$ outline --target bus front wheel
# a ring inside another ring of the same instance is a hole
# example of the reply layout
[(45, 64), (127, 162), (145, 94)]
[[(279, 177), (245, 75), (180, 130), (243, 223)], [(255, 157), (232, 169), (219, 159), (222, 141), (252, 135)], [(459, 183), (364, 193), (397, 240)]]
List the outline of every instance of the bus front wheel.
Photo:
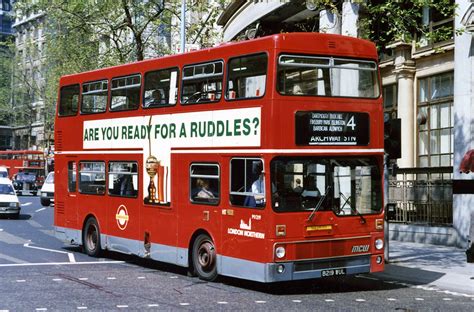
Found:
[(85, 253), (90, 256), (94, 257), (98, 257), (100, 253), (101, 249), (100, 240), (100, 232), (98, 224), (95, 218), (89, 218), (86, 223), (83, 234), (83, 248)]
[(196, 239), (194, 243), (193, 248), (192, 258), (194, 270), (200, 279), (208, 281), (214, 281), (217, 277), (217, 263), (215, 246), (212, 240), (208, 235), (204, 234), (200, 234)]

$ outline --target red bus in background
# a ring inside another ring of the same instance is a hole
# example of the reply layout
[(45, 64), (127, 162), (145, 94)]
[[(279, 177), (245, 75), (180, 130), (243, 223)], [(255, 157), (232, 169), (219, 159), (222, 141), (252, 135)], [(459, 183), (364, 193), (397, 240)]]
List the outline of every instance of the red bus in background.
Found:
[(9, 177), (11, 178), (20, 171), (25, 172), (31, 172), (35, 173), (44, 180), (45, 170), (45, 157), (43, 151), (25, 150), (12, 150), (10, 151), (0, 151), (0, 166), (7, 168)]
[(276, 35), (183, 54), (164, 57), (62, 77), (55, 123), (55, 229), (58, 237), (69, 243), (83, 245), (86, 254), (97, 256), (103, 249), (132, 254), (185, 267), (204, 280), (214, 280), (218, 274), (262, 282), (273, 282), (382, 271), (384, 242), (383, 171), (383, 112), (375, 44), (355, 38), (315, 33), (296, 33)]

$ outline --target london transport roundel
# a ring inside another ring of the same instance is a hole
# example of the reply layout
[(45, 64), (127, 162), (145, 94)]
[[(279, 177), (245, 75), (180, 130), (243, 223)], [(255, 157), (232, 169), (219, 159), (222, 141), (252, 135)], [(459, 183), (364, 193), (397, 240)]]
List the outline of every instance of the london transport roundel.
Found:
[(119, 228), (119, 229), (124, 230), (127, 226), (129, 219), (128, 211), (124, 205), (120, 205), (117, 210), (115, 218), (116, 218), (117, 224)]

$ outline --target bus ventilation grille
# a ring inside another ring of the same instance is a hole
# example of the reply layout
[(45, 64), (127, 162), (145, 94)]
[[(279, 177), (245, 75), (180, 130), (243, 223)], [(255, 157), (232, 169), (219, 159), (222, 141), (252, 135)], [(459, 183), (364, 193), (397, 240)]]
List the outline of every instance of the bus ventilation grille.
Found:
[(55, 209), (56, 213), (60, 214), (64, 214), (65, 210), (65, 207), (64, 202), (56, 202), (55, 205)]
[(329, 41), (328, 44), (328, 48), (330, 48), (335, 49), (336, 47), (336, 43), (333, 41)]
[(55, 149), (57, 151), (62, 151), (63, 135), (62, 131), (58, 131), (56, 132)]

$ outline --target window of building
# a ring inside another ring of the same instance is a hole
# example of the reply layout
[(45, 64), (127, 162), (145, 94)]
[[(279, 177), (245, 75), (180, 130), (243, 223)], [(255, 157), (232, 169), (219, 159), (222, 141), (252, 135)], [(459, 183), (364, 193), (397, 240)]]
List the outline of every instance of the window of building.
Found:
[(66, 86), (61, 88), (60, 95), (59, 112), (59, 116), (69, 116), (76, 115), (78, 108), (79, 94), (80, 88), (79, 90), (79, 85), (73, 85), (71, 86)]
[(263, 162), (261, 159), (249, 158), (235, 158), (231, 160), (230, 193), (230, 200), (233, 205), (248, 207), (263, 207), (265, 204), (265, 177), (263, 169)]
[(76, 164), (74, 161), (70, 161), (69, 163), (68, 161), (68, 191), (71, 192), (76, 192)]
[(218, 204), (220, 197), (220, 189), (219, 185), (220, 179), (220, 172), (218, 164), (191, 164), (190, 169), (190, 198), (191, 202), (195, 203), (212, 204)]
[(220, 100), (222, 92), (223, 66), (222, 60), (209, 63), (185, 66), (183, 70), (181, 102), (184, 104), (216, 102)]
[(138, 193), (138, 166), (136, 162), (122, 162), (109, 162), (108, 185), (108, 191), (109, 195), (125, 197), (137, 197)]
[[(417, 34), (417, 47), (422, 49), (425, 48), (433, 48), (436, 43), (447, 42), (454, 40), (454, 12), (450, 11), (442, 12), (436, 8), (427, 6), (422, 9), (422, 12), (420, 30)], [(454, 5), (454, 0), (450, 0), (450, 6)]]
[(79, 163), (79, 190), (81, 193), (88, 194), (102, 195), (105, 194), (105, 162), (84, 161)]
[(395, 83), (396, 84), (392, 84), (384, 86), (383, 87), (383, 97), (384, 113), (388, 114), (391, 120), (392, 119), (397, 118), (398, 103), (397, 100), (398, 93), (397, 88), (397, 84)]
[(82, 86), (82, 94), (81, 113), (98, 113), (105, 112), (107, 103), (108, 91), (108, 80), (103, 80), (89, 83), (84, 83)]
[(111, 86), (111, 102), (110, 107), (111, 111), (133, 110), (138, 108), (139, 104), (141, 83), (141, 75), (131, 75), (131, 76), (116, 78), (112, 79)]
[(453, 105), (453, 96), (454, 76), (452, 72), (442, 74), (425, 78), (419, 80), (418, 103), (419, 128), (418, 151), (418, 167), (426, 167), (453, 166), (453, 126), (454, 122)]
[(177, 68), (167, 69), (145, 73), (145, 85), (143, 101), (143, 107), (148, 108), (175, 105), (177, 101), (178, 81), (178, 76), (179, 72)]
[(231, 59), (228, 66), (227, 99), (237, 99), (263, 97), (265, 91), (267, 64), (267, 54), (260, 54), (258, 55), (254, 55), (235, 58)]

